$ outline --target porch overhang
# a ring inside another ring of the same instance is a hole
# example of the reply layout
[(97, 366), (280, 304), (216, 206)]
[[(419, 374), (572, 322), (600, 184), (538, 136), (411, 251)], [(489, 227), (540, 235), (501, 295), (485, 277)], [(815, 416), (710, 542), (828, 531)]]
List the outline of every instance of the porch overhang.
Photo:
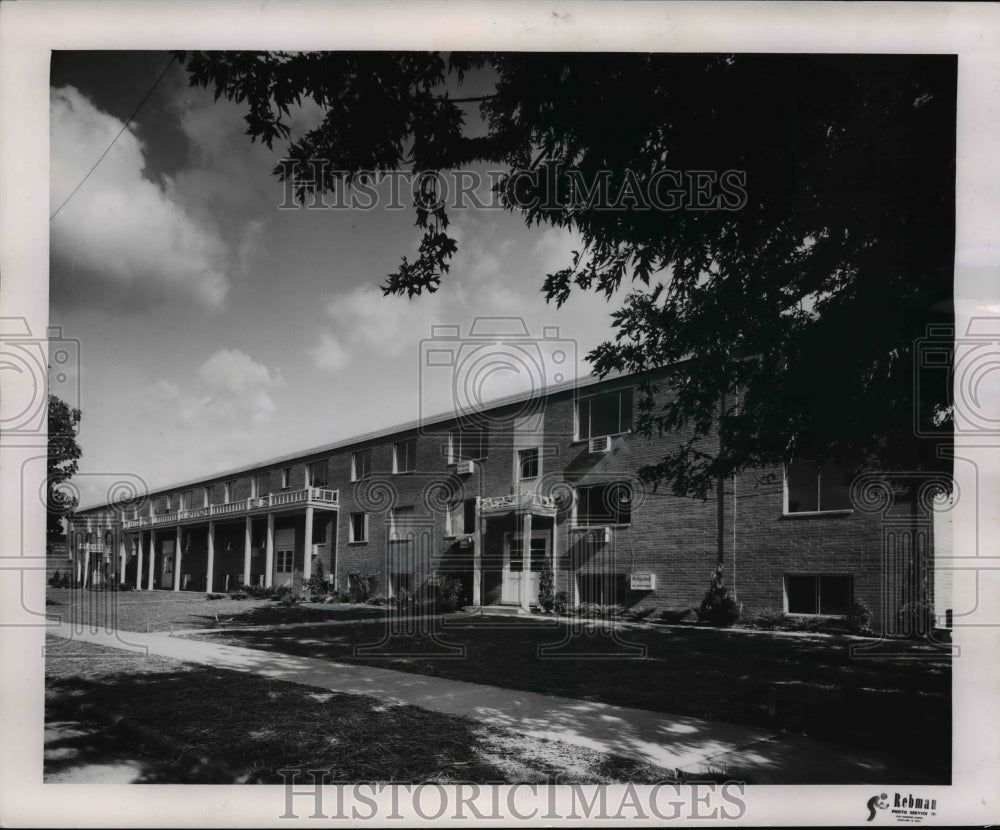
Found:
[(485, 517), (502, 515), (511, 513), (528, 514), (547, 517), (555, 517), (558, 512), (554, 497), (528, 491), (508, 495), (480, 497), (477, 505), (480, 515)]

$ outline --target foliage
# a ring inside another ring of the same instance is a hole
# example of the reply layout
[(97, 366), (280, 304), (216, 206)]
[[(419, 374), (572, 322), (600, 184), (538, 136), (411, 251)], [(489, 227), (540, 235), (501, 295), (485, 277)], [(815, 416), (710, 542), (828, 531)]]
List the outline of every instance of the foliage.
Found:
[(239, 587), (238, 591), (254, 599), (266, 599), (271, 597), (274, 592), (273, 588), (255, 585), (244, 584)]
[[(659, 54), (360, 52), (318, 53), (179, 53), (192, 82), (246, 108), (247, 135), (268, 145), (288, 141), (287, 161), (273, 172), (292, 183), (298, 199), (370, 185), (371, 172), (453, 170), (480, 164), (502, 173), (494, 188), (498, 203), (531, 225), (544, 224), (577, 232), (583, 243), (564, 267), (544, 276), (544, 297), (560, 306), (574, 290), (596, 291), (611, 299), (620, 288), (632, 288), (613, 317), (616, 336), (587, 355), (598, 374), (671, 365), (669, 402), (660, 409), (647, 394), (635, 409), (635, 429), (645, 435), (685, 428), (685, 439), (641, 473), (648, 483), (668, 482), (675, 493), (705, 496), (716, 481), (750, 467), (821, 456), (855, 468), (865, 463), (906, 470), (948, 467), (937, 447), (950, 441), (952, 419), (946, 384), (914, 383), (917, 345), (932, 323), (950, 324), (954, 241), (956, 59), (946, 55)], [(431, 186), (412, 199), (420, 240), (416, 259), (402, 261), (381, 287), (386, 294), (412, 296), (437, 290), (458, 247), (449, 231), (448, 205)], [(323, 120), (301, 136), (292, 136), (293, 110), (305, 101), (318, 106)], [(939, 435), (930, 441), (913, 429), (913, 413), (919, 413)], [(489, 91), (463, 100), (453, 96), (464, 82)], [(691, 179), (692, 171), (709, 171), (704, 190)], [(723, 441), (705, 443), (718, 426)]]
[(627, 610), (622, 614), (623, 618), (636, 622), (640, 622), (646, 620), (657, 610), (651, 606), (646, 608), (634, 610), (631, 609)]
[(665, 609), (660, 612), (660, 618), (664, 623), (671, 624), (679, 624), (689, 617), (696, 613), (696, 609), (690, 608), (682, 609)]
[(763, 609), (756, 614), (752, 619), (752, 625), (757, 628), (765, 630), (774, 630), (782, 626), (788, 620), (787, 615), (783, 611), (775, 609)]
[(933, 603), (927, 600), (910, 600), (901, 604), (897, 612), (897, 630), (900, 635), (912, 637), (921, 637), (926, 636), (932, 632), (935, 626), (936, 617)]
[(377, 577), (374, 575), (368, 575), (363, 577), (357, 573), (350, 573), (348, 576), (348, 598), (350, 603), (362, 603), (366, 602), (375, 594), (375, 590), (377, 586)]
[(317, 574), (314, 573), (310, 578), (304, 581), (303, 588), (308, 591), (314, 597), (323, 597), (327, 592), (328, 584), (321, 573)]
[(229, 593), (230, 600), (245, 600), (248, 598), (248, 594), (245, 591), (239, 590)]
[(71, 579), (68, 571), (64, 576), (57, 568), (48, 581), (49, 585), (54, 588), (67, 588), (71, 587)]
[(544, 612), (548, 613), (552, 611), (554, 606), (554, 576), (551, 568), (547, 565), (539, 574), (538, 601), (539, 605)]
[(566, 592), (562, 591), (555, 592), (553, 599), (553, 609), (556, 614), (562, 615), (566, 615), (568, 608), (568, 598)]
[(621, 617), (625, 610), (623, 606), (619, 604), (583, 603), (571, 609), (570, 613), (581, 617), (607, 619)]
[(846, 616), (845, 621), (849, 631), (853, 634), (862, 635), (868, 635), (872, 633), (871, 624), (873, 616), (871, 611), (867, 604), (861, 599), (857, 599), (852, 604)]
[(226, 597), (226, 595), (221, 593), (206, 593), (206, 600), (220, 600)]
[(723, 584), (723, 569), (720, 564), (713, 573), (710, 586), (702, 600), (698, 613), (699, 621), (717, 627), (727, 627), (732, 625), (740, 618), (742, 611), (742, 603), (737, 602), (731, 593), (730, 589)]
[(47, 470), (47, 537), (49, 541), (61, 541), (65, 535), (62, 520), (78, 506), (76, 497), (58, 487), (77, 472), (81, 451), (76, 439), (76, 435), (82, 415), (81, 411), (70, 406), (54, 395), (48, 395), (48, 447)]
[(460, 608), (464, 586), (461, 579), (453, 578), (445, 574), (440, 574), (436, 584), (436, 592), (435, 603), (438, 611), (444, 613), (452, 613)]

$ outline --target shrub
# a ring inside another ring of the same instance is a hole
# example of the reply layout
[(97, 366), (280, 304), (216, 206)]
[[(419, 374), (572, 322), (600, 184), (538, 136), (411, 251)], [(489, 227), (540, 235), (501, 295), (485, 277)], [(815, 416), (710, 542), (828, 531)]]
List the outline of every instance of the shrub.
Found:
[(872, 633), (871, 625), (872, 617), (872, 612), (866, 603), (862, 600), (855, 600), (852, 604), (845, 619), (845, 622), (850, 633), (858, 635), (868, 635)]
[(312, 576), (303, 583), (303, 588), (311, 594), (313, 598), (322, 598), (327, 593), (327, 584), (321, 572)]
[(275, 590), (263, 586), (259, 586), (243, 584), (244, 585), (239, 586), (239, 592), (243, 593), (252, 598), (257, 599), (263, 599), (270, 598), (273, 594)]
[(375, 575), (362, 576), (357, 573), (352, 573), (348, 575), (348, 598), (350, 603), (365, 603), (374, 595), (377, 584), (377, 579)]
[(62, 587), (62, 576), (60, 571), (56, 570), (52, 575), (48, 581), (48, 583), (51, 587), (56, 588)]
[(220, 600), (222, 599), (227, 595), (220, 593), (206, 593), (206, 600)]
[(638, 610), (627, 610), (623, 612), (622, 617), (631, 621), (640, 622), (645, 620), (653, 614), (656, 609), (652, 606), (647, 608)]
[(247, 593), (241, 590), (237, 590), (229, 594), (230, 600), (244, 600), (248, 598)]
[(774, 609), (763, 609), (751, 620), (754, 627), (766, 630), (774, 630), (785, 624), (787, 620), (787, 615), (782, 611)]
[(568, 598), (566, 592), (560, 591), (553, 596), (553, 609), (556, 614), (562, 615), (566, 615), (568, 607)]
[(660, 612), (660, 620), (665, 623), (670, 624), (679, 624), (694, 613), (696, 609), (690, 608), (682, 609), (666, 609)]
[(921, 637), (930, 633), (935, 628), (935, 614), (933, 605), (929, 602), (917, 600), (904, 602), (897, 611), (898, 632), (904, 636), (915, 637)]
[(370, 596), (365, 602), (367, 604), (375, 606), (385, 606), (389, 604), (391, 600), (384, 594), (381, 593)]
[(442, 613), (452, 613), (459, 609), (464, 585), (460, 579), (452, 578), (442, 573), (438, 577), (436, 588), (435, 604), (438, 611)]
[(325, 597), (324, 601), (328, 603), (345, 603), (349, 602), (349, 595), (345, 592), (337, 590), (334, 590)]
[(554, 592), (554, 576), (550, 567), (546, 566), (540, 573), (539, 578), (538, 603), (542, 610), (547, 613), (552, 611), (555, 603)]
[(717, 627), (728, 627), (732, 625), (740, 618), (742, 611), (742, 603), (737, 602), (728, 588), (723, 585), (723, 569), (720, 564), (712, 574), (710, 586), (705, 595), (698, 610), (699, 621)]

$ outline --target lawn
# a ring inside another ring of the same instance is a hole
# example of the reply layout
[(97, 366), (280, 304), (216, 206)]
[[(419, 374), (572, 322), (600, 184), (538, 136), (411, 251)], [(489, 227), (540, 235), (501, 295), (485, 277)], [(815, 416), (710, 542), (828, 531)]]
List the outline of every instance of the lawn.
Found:
[(228, 598), (208, 600), (205, 594), (167, 591), (141, 592), (113, 592), (48, 588), (46, 615), (85, 626), (144, 632), (295, 623), (301, 622), (379, 618), (386, 614), (385, 608), (363, 605), (307, 603), (286, 607), (267, 599), (232, 600)]
[[(420, 633), (383, 639), (385, 623), (359, 622), (338, 626), (200, 635), (243, 646), (303, 656), (396, 669), (402, 671), (741, 724), (770, 727), (854, 747), (896, 751), (908, 763), (929, 772), (942, 783), (950, 782), (951, 709), (951, 658), (930, 644), (914, 641), (894, 643), (906, 656), (856, 659), (849, 653), (853, 638), (818, 635), (783, 635), (706, 629), (643, 627), (583, 630), (559, 647), (569, 627), (563, 622), (544, 625), (526, 619), (449, 617), (440, 622), (437, 642)], [(442, 644), (464, 649), (464, 657), (447, 652)], [(550, 654), (539, 655), (539, 646), (557, 646)], [(644, 649), (644, 656), (636, 656), (628, 650)]]
[[(566, 744), (530, 738), (463, 718), (433, 713), (410, 706), (390, 706), (370, 697), (323, 692), (306, 686), (159, 658), (142, 657), (94, 645), (51, 637), (46, 642), (46, 722), (72, 721), (79, 718), (78, 704), (94, 704), (110, 712), (130, 716), (189, 752), (206, 757), (226, 768), (226, 782), (283, 783), (281, 771), (327, 770), (332, 781), (454, 782), (499, 783), (522, 781), (542, 783), (654, 783), (672, 779), (666, 770)], [(89, 763), (114, 761), (116, 752), (149, 759), (143, 783), (196, 783), (200, 780), (181, 756), (140, 747), (132, 737), (99, 732), (84, 757)], [(49, 776), (78, 761), (78, 756), (47, 761), (45, 773)]]

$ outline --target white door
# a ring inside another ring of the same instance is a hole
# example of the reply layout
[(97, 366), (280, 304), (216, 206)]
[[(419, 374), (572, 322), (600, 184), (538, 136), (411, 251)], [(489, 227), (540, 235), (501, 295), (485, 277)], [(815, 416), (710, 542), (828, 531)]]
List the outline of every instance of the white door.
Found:
[(294, 552), (294, 548), (282, 548), (275, 551), (275, 570), (274, 587), (290, 586), (293, 584)]
[(173, 588), (174, 559), (174, 553), (164, 553), (162, 563), (162, 573), (160, 585), (161, 588)]
[(522, 591), (526, 591), (528, 604), (537, 604), (540, 572), (545, 568), (549, 558), (549, 531), (537, 531), (532, 533), (531, 544), (531, 563), (530, 570), (526, 570), (526, 564), (524, 560), (523, 534), (507, 534), (504, 552), (503, 574), (501, 600), (503, 604), (522, 604)]

